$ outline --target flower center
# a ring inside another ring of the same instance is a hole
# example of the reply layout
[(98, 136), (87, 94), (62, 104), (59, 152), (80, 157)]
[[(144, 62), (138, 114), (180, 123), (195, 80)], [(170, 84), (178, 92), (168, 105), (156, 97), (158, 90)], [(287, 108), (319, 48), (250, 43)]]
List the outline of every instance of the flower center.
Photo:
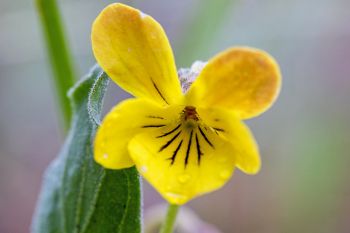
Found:
[(183, 111), (183, 117), (185, 121), (191, 120), (198, 121), (199, 119), (199, 117), (195, 107), (191, 106), (186, 106)]
[[(220, 137), (221, 134), (225, 133), (225, 130), (215, 125), (208, 125), (203, 122), (198, 113), (196, 107), (192, 106), (185, 106), (178, 116), (176, 114), (176, 118), (168, 120), (166, 116), (158, 115), (147, 115), (146, 117), (151, 120), (147, 124), (140, 126), (143, 128), (155, 128), (155, 133), (153, 136), (156, 141), (156, 145), (159, 146), (157, 153), (163, 153), (163, 155), (166, 160), (170, 160), (170, 165), (173, 165), (177, 161), (183, 161), (184, 165), (184, 169), (190, 163), (200, 165), (203, 156), (212, 154), (216, 147), (222, 144)], [(211, 121), (216, 123), (216, 125), (220, 120), (216, 118)], [(178, 113), (180, 109), (176, 109), (176, 113)]]

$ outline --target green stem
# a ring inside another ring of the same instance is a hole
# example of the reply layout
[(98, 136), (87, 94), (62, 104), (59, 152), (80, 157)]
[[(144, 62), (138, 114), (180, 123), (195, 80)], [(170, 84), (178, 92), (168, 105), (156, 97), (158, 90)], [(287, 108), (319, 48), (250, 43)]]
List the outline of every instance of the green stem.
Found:
[(71, 58), (71, 55), (67, 45), (59, 11), (56, 0), (36, 0), (37, 9), (40, 16), (40, 19), (44, 33), (46, 43), (51, 66), (53, 72), (54, 84), (60, 107), (60, 111), (62, 114), (62, 120), (66, 131), (69, 127), (71, 116), (71, 110), (69, 100), (67, 96), (67, 92), (74, 83), (75, 78), (75, 74)]
[(173, 231), (174, 226), (176, 218), (179, 208), (179, 206), (177, 205), (169, 204), (166, 217), (161, 228), (160, 233), (172, 233)]

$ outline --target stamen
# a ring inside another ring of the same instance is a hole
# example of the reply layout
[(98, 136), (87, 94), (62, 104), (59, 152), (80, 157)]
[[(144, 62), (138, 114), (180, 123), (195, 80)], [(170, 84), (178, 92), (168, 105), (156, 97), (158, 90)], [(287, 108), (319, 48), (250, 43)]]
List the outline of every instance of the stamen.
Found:
[(170, 145), (180, 134), (182, 131), (179, 132), (171, 139), (164, 145), (160, 148), (159, 152), (160, 152)]
[(191, 106), (186, 106), (183, 111), (184, 117), (184, 119), (185, 121), (190, 120), (198, 121), (199, 119), (198, 114), (195, 107)]

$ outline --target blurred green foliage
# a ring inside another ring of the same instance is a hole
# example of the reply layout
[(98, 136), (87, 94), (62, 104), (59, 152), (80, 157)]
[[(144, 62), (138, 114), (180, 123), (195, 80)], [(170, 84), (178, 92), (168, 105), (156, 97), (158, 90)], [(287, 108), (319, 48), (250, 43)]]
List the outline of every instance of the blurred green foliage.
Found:
[(208, 52), (207, 49), (209, 47), (213, 44), (216, 38), (218, 30), (223, 23), (223, 21), (233, 4), (235, 0), (223, 0), (217, 1), (207, 0), (203, 0), (199, 5), (198, 3), (197, 9), (194, 11), (190, 21), (185, 29), (181, 39), (176, 47), (176, 49), (178, 56), (177, 58), (179, 67), (188, 67), (195, 61), (199, 59), (204, 54)]

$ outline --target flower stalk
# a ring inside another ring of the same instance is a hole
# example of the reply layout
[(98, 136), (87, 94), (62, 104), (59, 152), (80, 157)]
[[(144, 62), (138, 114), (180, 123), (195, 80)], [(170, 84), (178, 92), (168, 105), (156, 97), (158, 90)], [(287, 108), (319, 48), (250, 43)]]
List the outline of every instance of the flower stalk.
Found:
[(36, 0), (36, 4), (43, 30), (53, 74), (54, 86), (60, 107), (60, 111), (62, 114), (62, 122), (66, 131), (69, 127), (71, 116), (71, 110), (67, 94), (68, 89), (73, 86), (75, 78), (75, 73), (71, 57), (70, 51), (66, 42), (66, 36), (65, 36), (59, 11), (56, 0)]
[(174, 228), (175, 223), (177, 214), (179, 209), (179, 205), (169, 204), (167, 211), (167, 214), (160, 231), (160, 233), (172, 233)]

